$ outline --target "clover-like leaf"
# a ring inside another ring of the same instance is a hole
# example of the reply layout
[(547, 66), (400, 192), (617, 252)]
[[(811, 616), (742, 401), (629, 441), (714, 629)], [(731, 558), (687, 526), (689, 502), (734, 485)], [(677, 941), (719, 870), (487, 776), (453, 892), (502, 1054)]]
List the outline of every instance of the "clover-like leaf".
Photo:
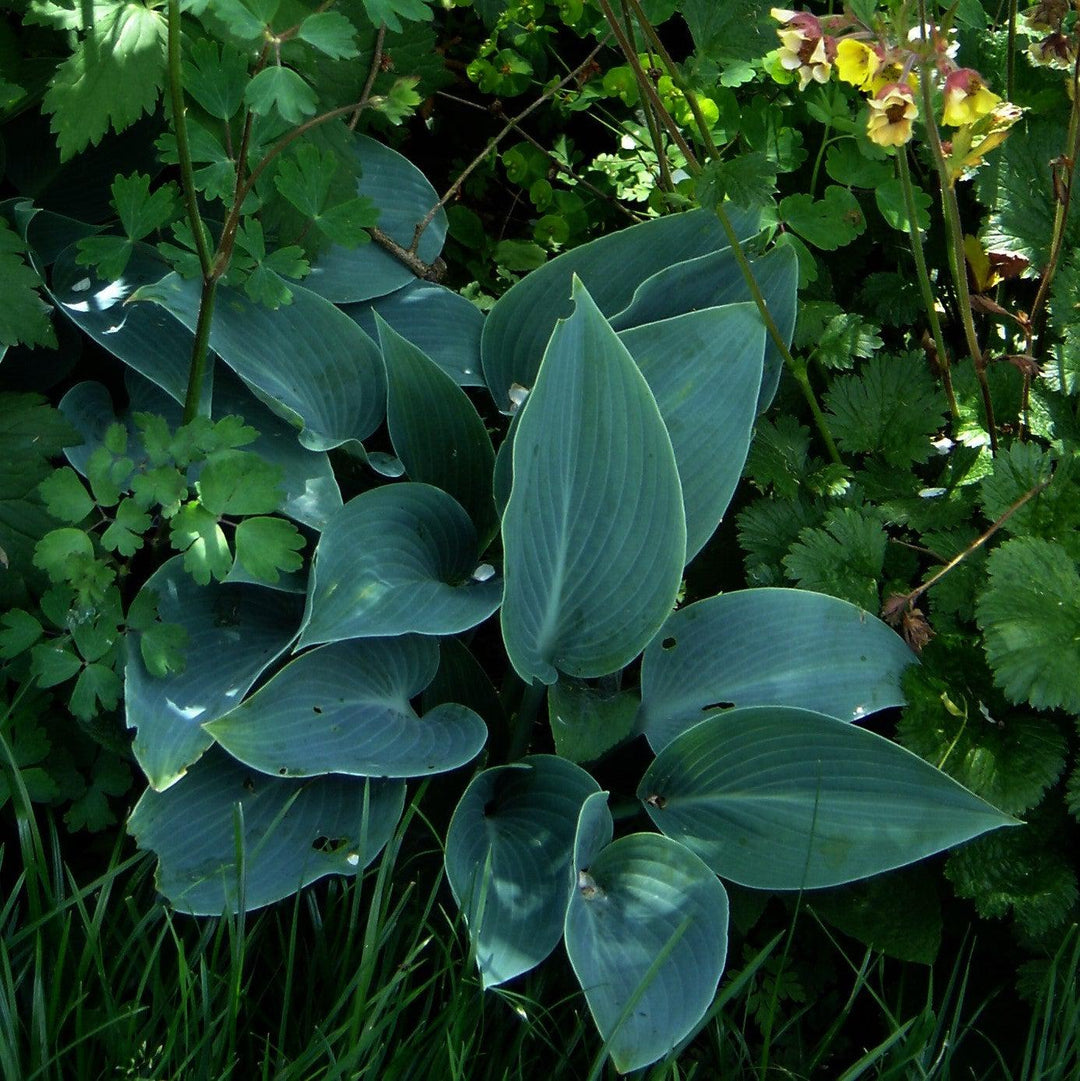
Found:
[(170, 540), (174, 549), (184, 553), (184, 567), (200, 585), (207, 585), (213, 577), (222, 582), (231, 570), (232, 558), (226, 538), (218, 523), (217, 518), (197, 502), (184, 504), (170, 522)]
[(299, 569), (304, 564), (300, 553), (305, 543), (304, 538), (292, 523), (277, 517), (252, 517), (245, 519), (238, 524), (235, 534), (236, 557), (247, 572), (254, 577), (275, 584), (279, 581), (279, 571), (291, 572)]
[(82, 521), (93, 508), (94, 504), (81, 480), (72, 468), (65, 466), (55, 471), (39, 485), (39, 490), (51, 515), (59, 520), (74, 523)]
[(299, 125), (305, 118), (314, 114), (316, 110), (317, 96), (314, 90), (296, 71), (282, 65), (271, 65), (260, 72), (248, 83), (244, 96), (246, 102), (255, 114), (264, 116), (275, 112), (290, 125)]

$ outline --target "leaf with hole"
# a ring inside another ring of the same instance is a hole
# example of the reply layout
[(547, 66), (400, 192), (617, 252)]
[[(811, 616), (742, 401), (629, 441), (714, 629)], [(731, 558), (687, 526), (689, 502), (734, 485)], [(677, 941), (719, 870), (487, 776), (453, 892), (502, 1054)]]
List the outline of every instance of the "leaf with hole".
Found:
[(437, 706), (420, 716), (409, 703), (432, 681), (438, 667), (439, 649), (435, 640), (413, 635), (398, 638), (343, 642), (313, 650), (292, 661), (254, 695), (231, 712), (204, 727), (232, 756), (268, 774), (296, 777), (335, 773), (379, 777), (425, 776), (459, 767), (476, 757), (488, 736), (484, 722), (470, 709), (452, 702)]
[(571, 856), (579, 811), (586, 798), (599, 789), (592, 777), (578, 766), (554, 756), (534, 755), (512, 764), (485, 770), (472, 780), (455, 809), (446, 837), (445, 867), (450, 886), (466, 920), (484, 987), (496, 986), (536, 966), (548, 956), (562, 938), (564, 917), (570, 893)]
[(303, 886), (329, 874), (356, 875), (373, 860), (392, 835), (404, 807), (404, 781), (363, 779), (333, 775), (305, 781), (269, 777), (234, 761), (215, 748), (165, 793), (147, 789), (130, 817), (129, 827), (139, 846), (158, 855), (157, 886), (175, 909), (195, 915), (212, 915), (256, 909), (293, 894)]
[(812, 889), (843, 884), (909, 864), (997, 828), (1020, 824), (912, 753), (867, 730), (823, 714), (785, 706), (754, 706), (726, 711), (702, 721), (669, 743), (647, 769), (637, 793), (657, 827), (698, 854), (718, 875), (751, 888), (777, 890)]

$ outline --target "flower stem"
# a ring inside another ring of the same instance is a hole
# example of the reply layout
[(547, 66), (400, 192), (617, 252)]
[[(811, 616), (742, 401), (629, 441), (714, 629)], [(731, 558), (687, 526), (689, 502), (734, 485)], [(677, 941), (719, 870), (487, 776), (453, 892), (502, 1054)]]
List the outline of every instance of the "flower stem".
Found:
[[(961, 222), (953, 181), (949, 173), (933, 109), (931, 90), (933, 66), (928, 58), (924, 63), (919, 81), (922, 98), (925, 125), (933, 162), (939, 178), (943, 216), (946, 228), (946, 245), (959, 315), (981, 392), (992, 455), (997, 452), (997, 434), (992, 400), (986, 374), (987, 361), (980, 348), (975, 330), (967, 275)], [(921, 25), (927, 26), (926, 0), (919, 0), (919, 14)]]
[(899, 175), (903, 191), (916, 270), (923, 301), (937, 353), (937, 362), (951, 413), (954, 418), (960, 416), (954, 393), (951, 377), (951, 370), (925, 260), (922, 232), (917, 219), (917, 208), (915, 202), (906, 147), (899, 147), (896, 155), (899, 169)]
[(209, 353), (209, 344), (218, 278), (211, 275), (204, 279), (201, 294), (182, 420), (182, 424), (187, 424), (194, 420), (198, 414), (206, 372)]

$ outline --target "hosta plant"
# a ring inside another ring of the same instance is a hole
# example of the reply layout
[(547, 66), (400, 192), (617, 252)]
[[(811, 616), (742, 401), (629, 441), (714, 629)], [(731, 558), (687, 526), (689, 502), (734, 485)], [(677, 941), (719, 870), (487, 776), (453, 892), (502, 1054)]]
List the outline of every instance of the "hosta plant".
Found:
[[(327, 874), (354, 874), (371, 862), (399, 823), (410, 780), (474, 768), (446, 830), (446, 875), (467, 922), (484, 986), (496, 986), (536, 966), (562, 943), (618, 1069), (647, 1066), (690, 1037), (711, 1003), (726, 960), (728, 905), (723, 880), (762, 890), (816, 889), (861, 879), (919, 860), (1015, 820), (858, 721), (902, 702), (901, 676), (915, 658), (898, 634), (854, 604), (809, 591), (758, 588), (679, 603), (686, 565), (712, 540), (739, 480), (758, 414), (773, 401), (795, 320), (796, 253), (760, 243), (760, 213), (726, 206), (659, 217), (570, 250), (521, 279), (484, 315), (435, 279), (447, 224), (437, 192), (405, 157), (349, 124), (377, 106), (385, 120), (409, 107), (409, 85), (372, 95), (383, 40), (354, 4), (308, 15), (229, 4), (223, 28), (210, 4), (170, 5), (168, 24), (139, 6), (169, 57), (173, 127), (158, 149), (180, 168), (180, 213), (171, 189), (136, 171), (111, 184), (118, 232), (17, 203), (5, 206), (13, 237), (54, 307), (124, 367), (128, 405), (116, 412), (103, 384), (79, 383), (60, 406), (84, 442), (65, 451), (91, 490), (81, 501), (65, 471), (64, 507), (124, 507), (152, 556), (121, 624), (124, 710), (147, 787), (128, 823), (140, 846), (158, 855), (160, 888), (178, 910), (195, 914), (257, 909)], [(356, 55), (358, 33), (373, 35), (371, 76), (353, 103), (322, 99), (305, 75)], [(93, 593), (53, 610), (60, 635), (96, 617)], [(194, 431), (243, 433), (247, 451), (224, 439), (181, 454)], [(54, 99), (66, 153), (79, 149), (60, 96)], [(616, 749), (639, 773), (612, 777), (605, 760)], [(79, 521), (87, 553), (95, 561), (106, 538)], [(196, 104), (185, 132), (185, 79)], [(319, 234), (304, 249), (285, 240)], [(193, 152), (211, 161), (192, 173)]]

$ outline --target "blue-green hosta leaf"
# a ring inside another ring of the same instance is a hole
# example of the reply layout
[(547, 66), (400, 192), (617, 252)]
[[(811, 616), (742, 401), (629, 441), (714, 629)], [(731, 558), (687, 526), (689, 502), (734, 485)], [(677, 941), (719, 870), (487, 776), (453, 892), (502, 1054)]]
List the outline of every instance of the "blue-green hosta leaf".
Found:
[(479, 308), (463, 297), (442, 285), (413, 278), (409, 284), (373, 301), (346, 305), (342, 309), (375, 340), (378, 335), (375, 320), (376, 313), (407, 340), (413, 343), (460, 386), (484, 386), (480, 363), (480, 340), (485, 318)]
[(705, 309), (626, 330), (618, 335), (641, 370), (654, 395), (671, 440), (683, 490), (687, 533), (686, 560), (691, 560), (711, 537), (727, 508), (740, 477), (750, 443), (762, 376), (765, 330), (754, 305), (743, 303)]
[[(154, 851), (159, 860), (156, 884), (175, 909), (197, 916), (257, 909), (294, 893), (303, 886), (329, 874), (355, 875), (372, 861), (393, 833), (404, 807), (405, 783), (399, 780), (360, 779), (334, 775), (305, 781), (269, 777), (234, 761), (217, 748), (207, 753), (180, 781), (165, 792), (145, 791), (128, 824), (140, 848)], [(238, 863), (237, 837), (239, 831), (242, 863)]]
[(387, 402), (387, 424), (394, 449), (411, 480), (433, 485), (454, 497), (470, 516), (477, 530), (481, 551), (499, 529), (491, 486), (495, 455), (485, 424), (464, 391), (414, 344), (408, 342), (376, 314), (379, 341), (386, 366), (388, 391)]
[(642, 707), (640, 721), (650, 743), (657, 752), (714, 710), (731, 706), (783, 705), (805, 707), (850, 722), (885, 708), (904, 704), (901, 674), (916, 659), (901, 638), (884, 623), (844, 600), (800, 590), (763, 588), (743, 590), (702, 600), (673, 613), (646, 649), (641, 670)]
[(299, 645), (304, 646), (353, 638), (394, 636), (412, 632), (434, 635), (455, 634), (479, 624), (496, 610), (501, 600), (502, 580), (478, 568), (477, 538), (473, 524), (459, 504), (443, 491), (424, 484), (403, 483), (379, 487), (354, 498), (328, 523), (320, 539), (310, 577), (307, 607)]
[[(273, 311), (253, 302), (239, 291), (219, 286), (209, 343), (218, 356), (274, 410), (301, 428), (300, 442), (310, 450), (324, 451), (368, 436), (382, 422), (385, 404), (385, 374), (375, 343), (351, 320), (325, 299), (302, 286), (292, 285), (293, 303)], [(199, 309), (199, 284), (173, 273), (138, 291), (137, 300), (153, 302), (168, 310), (188, 328), (195, 328)]]
[(728, 900), (724, 888), (706, 864), (683, 845), (657, 834), (639, 833), (621, 838), (575, 866), (577, 881), (566, 912), (565, 937), (567, 952), (596, 1024), (620, 1074), (646, 1066), (671, 1051), (701, 1019), (714, 998), (727, 954)]
[(201, 725), (227, 712), (235, 706), (261, 673), (283, 653), (295, 635), (300, 613), (300, 598), (254, 586), (221, 584), (197, 586), (182, 568), (182, 557), (174, 557), (152, 575), (143, 588), (156, 594), (160, 620), (183, 627), (188, 634), (184, 671), (160, 679), (146, 670), (138, 645), (138, 633), (130, 634), (125, 671), (125, 704), (127, 727), (137, 729), (133, 747), (137, 760), (154, 788), (162, 791), (177, 782), (213, 741)]
[(575, 313), (557, 326), (517, 428), (513, 451), (513, 486), (503, 519), (506, 589), (502, 612), (503, 637), (513, 666), (526, 682), (554, 683), (560, 672), (589, 678), (614, 672), (632, 660), (657, 630), (675, 602), (685, 556), (685, 518), (674, 453), (655, 400), (643, 376), (580, 282), (575, 282)]
[(599, 789), (592, 777), (578, 766), (553, 756), (536, 755), (513, 764), (486, 770), (472, 780), (455, 810), (447, 833), (445, 860), (448, 881), (468, 925), (484, 987), (496, 986), (534, 967), (547, 957), (559, 942), (571, 886), (571, 856), (579, 812), (586, 798)]
[(717, 874), (753, 889), (790, 890), (834, 886), (903, 866), (1000, 827), (1020, 824), (912, 753), (867, 730), (809, 710), (780, 706), (755, 706), (711, 716), (669, 743), (651, 764), (637, 792), (657, 827), (698, 854)]
[[(482, 340), (484, 378), (500, 410), (510, 411), (509, 389), (516, 383), (527, 388), (533, 387), (545, 348), (558, 320), (572, 312), (571, 289), (574, 275), (581, 279), (601, 312), (609, 317), (628, 306), (639, 284), (667, 266), (728, 247), (727, 239), (714, 215), (702, 210), (647, 221), (579, 246), (530, 273), (499, 299), (485, 322)], [(758, 229), (759, 212), (732, 214), (739, 238), (751, 237)]]
[[(60, 252), (52, 269), (49, 293), (61, 311), (108, 352), (158, 386), (181, 405), (185, 399), (194, 339), (191, 331), (164, 308), (156, 305), (125, 303), (137, 289), (160, 280), (169, 269), (151, 246), (136, 242), (123, 276), (114, 282), (99, 279), (92, 268), (75, 264), (76, 249), (73, 245)], [(204, 401), (209, 399), (209, 376)]]
[(481, 718), (464, 706), (452, 703), (442, 704), (419, 716), (408, 702), (431, 682), (439, 665), (439, 649), (436, 640), (409, 635), (402, 638), (341, 642), (308, 652), (290, 663), (254, 696), (205, 728), (233, 757), (268, 774), (296, 777), (335, 773), (381, 777), (423, 776), (456, 768), (474, 758), (486, 741), (487, 729)]
[[(689, 312), (752, 300), (750, 291), (731, 248), (721, 250), (662, 269), (639, 286), (630, 304), (611, 318), (612, 325), (619, 333)], [(786, 343), (790, 345), (795, 326), (798, 276), (797, 256), (791, 248), (776, 248), (763, 257), (750, 261), (751, 270), (771, 315)], [(763, 371), (756, 412), (766, 409), (775, 395), (783, 365), (781, 354), (771, 338), (765, 337)], [(765, 330), (754, 304), (755, 318)]]
[(606, 791), (598, 791), (588, 796), (581, 808), (576, 827), (573, 850), (573, 861), (569, 869), (571, 886), (576, 887), (578, 883), (578, 869), (587, 870), (603, 849), (611, 843), (614, 833), (614, 822), (608, 803), (610, 793)]
[[(416, 227), (438, 203), (439, 196), (421, 172), (407, 158), (376, 140), (359, 134), (352, 136), (350, 163), (357, 176), (357, 194), (371, 199), (381, 211), (377, 228), (407, 250), (412, 243)], [(374, 241), (351, 249), (335, 246), (318, 255), (305, 282), (307, 288), (336, 303), (361, 302), (390, 293), (416, 280), (416, 276), (401, 260)], [(440, 209), (422, 235), (416, 254), (424, 263), (431, 264), (439, 257), (446, 236), (447, 222), (445, 212)]]

